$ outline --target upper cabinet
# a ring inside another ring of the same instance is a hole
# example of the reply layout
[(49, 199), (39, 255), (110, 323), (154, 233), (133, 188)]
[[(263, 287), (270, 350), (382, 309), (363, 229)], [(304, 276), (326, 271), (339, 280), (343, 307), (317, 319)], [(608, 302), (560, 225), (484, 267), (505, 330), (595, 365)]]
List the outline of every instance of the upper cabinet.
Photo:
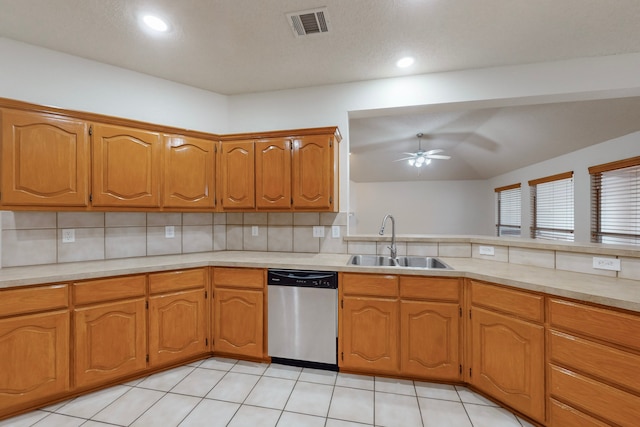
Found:
[(337, 211), (338, 183), (337, 157), (338, 153), (334, 135), (312, 135), (296, 138), (293, 144), (293, 173), (292, 178), (293, 204), (296, 209), (307, 210)]
[(6, 109), (2, 109), (2, 205), (7, 206), (63, 206), (87, 207), (89, 198), (89, 179), (88, 172), (90, 155), (87, 123), (81, 120), (57, 115)]
[(256, 204), (258, 209), (290, 209), (292, 205), (291, 188), (291, 174), (292, 152), (293, 141), (289, 138), (276, 138), (273, 139), (257, 141), (255, 145), (256, 159), (255, 163), (256, 175)]
[(163, 206), (170, 208), (193, 208), (214, 209), (216, 204), (215, 195), (216, 141), (173, 135), (166, 135), (165, 140), (164, 165), (163, 172)]
[[(297, 211), (338, 211), (339, 182), (338, 167), (338, 146), (340, 135), (336, 127), (271, 132), (269, 138), (248, 139), (251, 135), (241, 135), (242, 139), (223, 141), (220, 159), (220, 168), (221, 172), (219, 180), (222, 210)], [(251, 188), (255, 179), (255, 187)]]
[(155, 125), (89, 113), (75, 112), (0, 99), (0, 168), (0, 206), (6, 209), (137, 211), (172, 211), (239, 212), (264, 211), (337, 212), (339, 196), (339, 144), (341, 137), (337, 127), (314, 128), (238, 134), (222, 136)]
[(97, 207), (160, 207), (160, 172), (162, 148), (159, 133), (113, 125), (97, 124), (93, 126), (93, 199), (92, 204)]
[(225, 141), (221, 143), (220, 162), (220, 175), (219, 182), (221, 198), (221, 205), (223, 210), (240, 210), (253, 209), (255, 206), (255, 181), (254, 158), (254, 143), (250, 140), (241, 140), (237, 141)]

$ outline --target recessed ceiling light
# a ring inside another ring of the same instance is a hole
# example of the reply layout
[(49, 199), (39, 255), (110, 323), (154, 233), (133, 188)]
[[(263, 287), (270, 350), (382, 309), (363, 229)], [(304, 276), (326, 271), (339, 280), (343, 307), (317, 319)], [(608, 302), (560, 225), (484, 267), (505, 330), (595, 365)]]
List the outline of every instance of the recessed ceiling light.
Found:
[(166, 32), (169, 27), (167, 23), (159, 17), (152, 15), (145, 15), (143, 18), (143, 22), (150, 28), (156, 31), (161, 32)]
[(414, 58), (412, 57), (406, 57), (402, 58), (396, 62), (397, 67), (402, 68), (406, 68), (410, 66), (414, 63)]

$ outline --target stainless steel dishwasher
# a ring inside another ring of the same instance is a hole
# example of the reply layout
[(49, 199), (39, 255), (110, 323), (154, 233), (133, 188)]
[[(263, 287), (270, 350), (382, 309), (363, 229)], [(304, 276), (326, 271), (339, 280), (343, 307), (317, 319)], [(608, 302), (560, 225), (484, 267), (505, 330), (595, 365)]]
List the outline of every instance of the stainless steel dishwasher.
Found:
[(268, 354), (275, 363), (331, 370), (337, 370), (337, 272), (268, 269)]

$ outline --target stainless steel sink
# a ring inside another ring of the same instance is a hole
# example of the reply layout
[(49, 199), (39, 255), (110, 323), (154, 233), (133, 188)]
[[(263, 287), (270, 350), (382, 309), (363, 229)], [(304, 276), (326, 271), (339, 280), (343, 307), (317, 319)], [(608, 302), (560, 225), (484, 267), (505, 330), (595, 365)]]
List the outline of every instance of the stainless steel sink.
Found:
[(429, 269), (450, 269), (452, 268), (437, 258), (433, 257), (409, 256), (403, 256), (397, 258), (397, 264), (402, 267), (424, 268)]
[(350, 259), (348, 263), (349, 265), (372, 266), (397, 266), (393, 258), (387, 256), (369, 255), (353, 255)]
[(432, 257), (410, 256), (405, 256), (394, 258), (386, 256), (374, 255), (353, 255), (348, 262), (348, 265), (371, 266), (403, 267), (408, 268), (439, 269), (452, 269), (449, 266), (437, 258)]

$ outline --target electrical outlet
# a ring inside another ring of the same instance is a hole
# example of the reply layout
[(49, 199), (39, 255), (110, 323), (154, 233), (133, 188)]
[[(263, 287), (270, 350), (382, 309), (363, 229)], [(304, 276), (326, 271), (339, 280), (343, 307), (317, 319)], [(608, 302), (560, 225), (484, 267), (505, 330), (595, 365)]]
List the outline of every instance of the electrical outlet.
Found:
[(482, 255), (494, 256), (495, 255), (495, 251), (493, 246), (479, 246), (479, 254)]
[(339, 238), (340, 236), (340, 226), (337, 226), (335, 225), (331, 227), (332, 233), (332, 238)]
[(175, 236), (175, 227), (173, 226), (165, 226), (165, 238), (174, 238)]
[(322, 226), (313, 226), (313, 237), (317, 237), (320, 238), (324, 237), (324, 227)]
[(62, 242), (65, 243), (71, 243), (75, 242), (75, 229), (62, 229)]
[(614, 258), (593, 257), (593, 268), (596, 269), (619, 271), (621, 270), (620, 259)]
[(257, 226), (252, 226), (251, 229), (251, 235), (254, 236), (258, 236), (259, 234), (259, 227)]

